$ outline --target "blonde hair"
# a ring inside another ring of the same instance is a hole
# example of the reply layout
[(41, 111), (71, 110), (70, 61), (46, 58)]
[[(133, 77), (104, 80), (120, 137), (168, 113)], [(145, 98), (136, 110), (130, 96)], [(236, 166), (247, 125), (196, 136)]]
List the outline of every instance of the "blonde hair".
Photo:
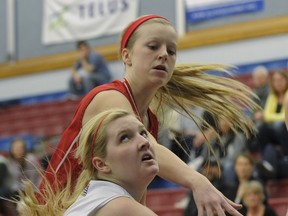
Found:
[(82, 165), (83, 169), (77, 180), (75, 188), (71, 185), (75, 185), (71, 181), (71, 174), (68, 173), (67, 184), (64, 188), (52, 188), (50, 183), (44, 179), (45, 184), (44, 189), (40, 194), (40, 199), (45, 201), (45, 205), (40, 204), (35, 195), (32, 184), (28, 181), (24, 181), (25, 191), (20, 193), (20, 202), (18, 202), (18, 206), (20, 215), (43, 216), (43, 215), (54, 216), (63, 215), (66, 210), (73, 204), (91, 179), (97, 179), (97, 171), (92, 164), (92, 157), (97, 156), (105, 158), (106, 154), (107, 135), (106, 133), (107, 125), (119, 118), (134, 114), (127, 111), (119, 109), (112, 109), (99, 113), (91, 119), (83, 126), (79, 140), (79, 145), (76, 152), (75, 157), (79, 158)]
[(249, 87), (235, 80), (228, 77), (209, 74), (212, 71), (217, 71), (230, 74), (225, 67), (226, 66), (215, 64), (204, 65), (202, 64), (180, 64), (175, 67), (174, 72), (169, 82), (159, 90), (155, 97), (156, 101), (156, 112), (162, 114), (161, 110), (163, 106), (167, 106), (179, 112), (183, 111), (192, 119), (199, 119), (210, 128), (210, 125), (201, 118), (197, 116), (191, 111), (190, 107), (200, 107), (207, 111), (218, 118), (226, 120), (233, 131), (236, 132), (241, 129), (247, 137), (254, 131), (254, 126), (253, 122), (243, 110), (244, 108), (250, 111), (257, 109), (258, 105), (253, 101), (252, 97), (255, 96)]
[(245, 197), (252, 192), (258, 194), (260, 197), (262, 202), (264, 201), (265, 197), (263, 185), (258, 181), (254, 180), (252, 180), (245, 183), (243, 190), (243, 200), (245, 203)]

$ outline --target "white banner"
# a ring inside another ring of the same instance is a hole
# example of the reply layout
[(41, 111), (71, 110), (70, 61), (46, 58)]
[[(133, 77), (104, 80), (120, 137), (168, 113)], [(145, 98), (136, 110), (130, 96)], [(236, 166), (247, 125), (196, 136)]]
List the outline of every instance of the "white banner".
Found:
[(120, 32), (132, 21), (138, 16), (138, 0), (44, 0), (43, 7), (43, 22), (42, 41), (44, 45), (69, 42), (73, 41), (90, 39), (108, 35), (116, 34)]

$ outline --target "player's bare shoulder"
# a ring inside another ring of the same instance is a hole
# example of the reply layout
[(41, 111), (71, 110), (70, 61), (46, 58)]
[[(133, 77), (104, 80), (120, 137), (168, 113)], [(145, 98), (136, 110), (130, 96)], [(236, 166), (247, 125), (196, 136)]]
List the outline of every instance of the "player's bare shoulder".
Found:
[(108, 90), (99, 93), (95, 96), (86, 109), (83, 118), (83, 124), (87, 122), (92, 117), (101, 112), (104, 111), (115, 108), (119, 108), (124, 109), (129, 111), (133, 111), (132, 110), (131, 106), (127, 98), (120, 92), (116, 90)]
[(108, 215), (127, 216), (136, 216), (134, 215), (141, 216), (157, 216), (153, 211), (137, 202), (136, 201), (126, 197), (120, 197), (112, 200), (99, 210), (94, 216), (104, 216)]

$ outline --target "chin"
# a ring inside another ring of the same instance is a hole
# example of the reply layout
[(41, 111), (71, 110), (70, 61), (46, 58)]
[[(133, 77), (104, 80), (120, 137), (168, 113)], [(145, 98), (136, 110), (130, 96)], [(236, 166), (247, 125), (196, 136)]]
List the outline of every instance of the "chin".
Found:
[(151, 170), (151, 174), (153, 175), (157, 175), (159, 172), (159, 166), (157, 165), (158, 166), (153, 166), (153, 168)]

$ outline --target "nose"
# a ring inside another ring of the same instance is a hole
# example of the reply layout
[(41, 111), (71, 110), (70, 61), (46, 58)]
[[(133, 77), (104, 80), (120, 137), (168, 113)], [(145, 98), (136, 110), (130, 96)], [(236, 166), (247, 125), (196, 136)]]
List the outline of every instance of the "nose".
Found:
[(150, 148), (151, 146), (151, 145), (148, 139), (139, 134), (138, 141), (139, 141), (139, 145), (137, 146), (139, 146), (139, 150), (146, 150)]
[(168, 58), (168, 54), (166, 46), (163, 46), (160, 50), (158, 57), (159, 60), (166, 61)]

